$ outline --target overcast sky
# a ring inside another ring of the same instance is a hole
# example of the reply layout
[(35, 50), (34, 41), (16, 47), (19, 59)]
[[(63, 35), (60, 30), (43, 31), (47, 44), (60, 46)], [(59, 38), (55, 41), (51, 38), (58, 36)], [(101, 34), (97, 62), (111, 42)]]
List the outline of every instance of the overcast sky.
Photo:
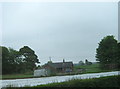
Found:
[(79, 3), (61, 2), (62, 3), (56, 2), (44, 3), (40, 2), (42, 3), (3, 3), (2, 10), (3, 8), (3, 23), (2, 40), (2, 44), (7, 47), (11, 47), (17, 50), (24, 46), (28, 46), (33, 49), (38, 56), (40, 60), (41, 64), (43, 64), (49, 61), (49, 56), (51, 56), (53, 62), (61, 62), (64, 57), (65, 61), (72, 61), (75, 63), (79, 62), (80, 60), (85, 61), (86, 58), (90, 61), (95, 61), (96, 48), (98, 47), (98, 44), (102, 38), (108, 35), (114, 35), (117, 40), (118, 32), (118, 14), (117, 9), (118, 11), (117, 3), (103, 2), (77, 2)]

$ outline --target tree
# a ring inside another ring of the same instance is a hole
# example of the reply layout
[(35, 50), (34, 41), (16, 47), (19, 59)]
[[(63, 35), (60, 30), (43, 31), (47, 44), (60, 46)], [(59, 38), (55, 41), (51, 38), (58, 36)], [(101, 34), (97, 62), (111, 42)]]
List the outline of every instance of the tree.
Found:
[(0, 72), (1, 70), (0, 74), (0, 78), (2, 75), (2, 47), (0, 45)]
[(119, 70), (120, 68), (120, 41), (118, 44), (118, 48), (117, 57), (117, 61), (116, 61), (118, 65)]
[(8, 48), (6, 47), (0, 46), (0, 49), (2, 49), (2, 54), (1, 52), (2, 59), (1, 57), (2, 61), (2, 74), (10, 74), (15, 73), (13, 74), (18, 73), (24, 73), (30, 71), (28, 70), (33, 70), (35, 67), (36, 69), (36, 67), (35, 63), (39, 63), (38, 58), (37, 60), (37, 56), (34, 51), (27, 46), (24, 46), (24, 47), (19, 50), (21, 51), (17, 51), (12, 48)]
[(33, 50), (27, 46), (25, 46), (19, 50), (20, 53), (23, 57), (24, 55), (24, 61), (23, 59), (24, 63), (24, 67), (26, 70), (26, 71), (30, 70), (30, 71), (36, 68), (36, 64), (34, 63), (39, 63), (38, 57), (37, 56)]
[(6, 74), (9, 73), (10, 69), (9, 71), (10, 68), (9, 59), (9, 50), (5, 47), (1, 47), (2, 49), (2, 74)]
[(10, 61), (12, 64), (15, 63), (19, 64), (21, 62), (20, 58), (19, 60), (20, 55), (19, 51), (14, 50), (13, 48), (9, 48), (8, 51), (9, 49), (9, 57)]
[(85, 63), (87, 65), (91, 65), (92, 63), (93, 62), (89, 62), (86, 58)]
[(8, 51), (9, 49), (9, 63), (11, 66), (11, 72), (14, 73), (20, 73), (22, 71), (21, 67), (22, 59), (19, 57), (21, 56), (19, 52), (19, 51), (14, 50), (13, 48), (9, 48)]
[(19, 57), (20, 56), (19, 52), (11, 48), (1, 47), (2, 49), (2, 73), (5, 74), (19, 73), (20, 73), (20, 67), (21, 69), (20, 65), (21, 67), (20, 63), (21, 61)]
[(99, 61), (101, 65), (102, 68), (105, 68), (105, 65), (113, 63), (116, 63), (117, 57), (116, 59), (117, 49), (117, 40), (113, 38), (115, 37), (113, 36), (107, 36), (105, 37), (101, 40), (97, 49), (96, 50), (96, 59), (97, 57), (96, 61)]

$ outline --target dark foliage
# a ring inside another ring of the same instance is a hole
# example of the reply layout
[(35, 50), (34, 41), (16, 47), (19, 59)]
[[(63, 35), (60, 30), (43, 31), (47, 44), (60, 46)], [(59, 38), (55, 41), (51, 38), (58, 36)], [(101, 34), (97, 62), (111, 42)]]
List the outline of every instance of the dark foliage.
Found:
[(118, 49), (118, 42), (117, 41), (114, 37), (115, 36), (107, 36), (105, 37), (101, 40), (97, 49), (96, 50), (96, 57), (97, 59), (95, 60), (99, 61), (100, 64), (102, 69), (113, 69), (118, 68), (118, 60), (120, 60), (120, 57), (118, 56), (119, 54), (118, 50), (119, 48), (120, 49), (119, 47)]
[(17, 51), (11, 48), (7, 48), (7, 47), (0, 46), (2, 49), (2, 74), (13, 74), (24, 73), (30, 71), (31, 71), (37, 66), (34, 64), (39, 62), (37, 58), (37, 56), (33, 50), (27, 46), (24, 46), (24, 47), (19, 50), (21, 51)]

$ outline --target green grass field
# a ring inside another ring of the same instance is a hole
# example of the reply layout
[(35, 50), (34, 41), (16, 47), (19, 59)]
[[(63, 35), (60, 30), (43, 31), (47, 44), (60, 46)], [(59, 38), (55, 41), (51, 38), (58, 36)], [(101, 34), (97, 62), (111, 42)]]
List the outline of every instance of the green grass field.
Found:
[(76, 70), (80, 68), (87, 70), (86, 71), (82, 73), (97, 73), (102, 72), (113, 71), (111, 70), (104, 70), (100, 69), (99, 65), (100, 67), (99, 63), (95, 63), (97, 64), (87, 65), (80, 65), (74, 66), (75, 71)]
[(2, 79), (14, 79), (25, 78), (29, 78), (34, 76), (31, 74), (12, 74), (10, 75), (2, 75)]

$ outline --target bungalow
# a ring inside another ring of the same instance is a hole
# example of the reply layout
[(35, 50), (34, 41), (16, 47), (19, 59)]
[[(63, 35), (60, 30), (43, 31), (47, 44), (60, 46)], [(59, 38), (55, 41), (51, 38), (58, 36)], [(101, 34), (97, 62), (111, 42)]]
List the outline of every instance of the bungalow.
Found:
[(73, 71), (73, 62), (65, 62), (65, 60), (62, 61), (64, 62), (59, 62), (55, 63), (49, 62), (46, 64), (40, 69), (34, 70), (34, 76), (45, 76), (54, 75), (56, 73), (68, 73)]
[(48, 63), (42, 67), (45, 67), (43, 68), (50, 70), (52, 72), (61, 73), (72, 72), (73, 70), (73, 62), (65, 62), (65, 60), (62, 61), (64, 62), (51, 63), (53, 62)]

